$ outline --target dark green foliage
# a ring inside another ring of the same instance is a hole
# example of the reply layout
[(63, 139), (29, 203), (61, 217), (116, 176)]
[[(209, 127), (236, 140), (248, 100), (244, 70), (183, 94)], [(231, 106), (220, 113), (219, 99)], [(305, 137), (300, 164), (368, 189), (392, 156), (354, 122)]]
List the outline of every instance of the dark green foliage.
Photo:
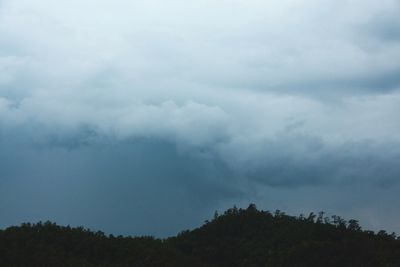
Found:
[(92, 232), (81, 227), (75, 228), (59, 226), (53, 223), (23, 224), (18, 227), (11, 227), (0, 231), (0, 266), (15, 267), (19, 266), (62, 267), (66, 266), (83, 267), (102, 266), (106, 267), (151, 266), (272, 266), (383, 266), (391, 267), (400, 266), (400, 240), (396, 240), (395, 234), (387, 234), (384, 230), (375, 234), (370, 231), (363, 231), (355, 219), (347, 222), (338, 216), (333, 216), (331, 221), (321, 213), (297, 217), (289, 216), (278, 210), (272, 214), (267, 211), (259, 211), (253, 203), (246, 209), (230, 208), (221, 215), (216, 212), (212, 221), (208, 221), (201, 227), (191, 231), (183, 231), (175, 237), (162, 240), (151, 237), (121, 237), (107, 236), (101, 232)]
[(31, 224), (24, 224), (19, 227), (12, 227), (0, 232), (0, 266), (5, 266), (9, 267), (18, 266), (26, 266), (57, 267), (68, 266), (75, 267), (114, 266), (118, 267), (133, 266), (198, 266), (195, 262), (175, 249), (168, 246), (163, 240), (155, 239), (152, 237), (122, 237), (106, 236), (101, 232), (92, 232), (81, 227), (75, 228), (58, 226), (49, 222), (30, 225)]

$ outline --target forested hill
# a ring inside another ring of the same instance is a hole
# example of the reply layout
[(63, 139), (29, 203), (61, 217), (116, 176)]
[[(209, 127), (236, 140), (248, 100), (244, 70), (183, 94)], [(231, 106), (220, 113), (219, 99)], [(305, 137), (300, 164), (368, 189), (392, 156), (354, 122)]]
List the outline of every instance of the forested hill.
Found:
[(283, 266), (374, 266), (385, 267), (400, 266), (400, 240), (394, 235), (381, 231), (377, 233), (362, 230), (357, 221), (351, 219), (347, 222), (338, 216), (326, 217), (322, 214), (295, 217), (286, 215), (279, 211), (273, 213), (258, 210), (252, 203), (247, 209), (231, 208), (221, 215), (215, 214), (213, 219), (195, 230), (182, 232), (175, 237), (162, 240), (149, 237), (127, 237), (107, 235), (101, 232), (93, 232), (81, 227), (75, 228), (60, 226), (50, 222), (33, 224), (25, 224), (0, 231), (0, 266), (12, 267), (20, 266), (61, 267), (65, 266), (76, 267), (113, 266), (117, 267), (140, 266), (270, 266), (278, 267)]

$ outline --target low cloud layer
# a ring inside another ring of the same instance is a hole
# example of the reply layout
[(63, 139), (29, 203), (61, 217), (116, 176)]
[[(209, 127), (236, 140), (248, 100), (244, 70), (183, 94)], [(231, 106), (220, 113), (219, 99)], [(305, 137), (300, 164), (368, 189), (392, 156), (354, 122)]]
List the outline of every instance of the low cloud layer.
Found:
[[(398, 1), (264, 1), (204, 1), (197, 3), (178, 1), (94, 1), (2, 0), (0, 6), (0, 185), (2, 191), (0, 210), (9, 214), (1, 225), (46, 218), (104, 228), (112, 232), (170, 234), (179, 229), (193, 226), (218, 207), (258, 200), (263, 207), (274, 208), (266, 202), (285, 196), (286, 209), (294, 211), (320, 208), (311, 204), (314, 189), (316, 195), (328, 192), (321, 202), (334, 212), (359, 215), (372, 227), (394, 227), (393, 218), (378, 218), (380, 208), (368, 200), (373, 191), (377, 202), (381, 201), (388, 211), (394, 209), (391, 197), (398, 193), (400, 172), (400, 120), (400, 59), (399, 17), (400, 5)], [(360, 187), (359, 198), (347, 192), (343, 196), (353, 209), (338, 204), (328, 195)], [(162, 230), (146, 222), (156, 220), (158, 215), (168, 222)], [(109, 217), (126, 219), (126, 225), (118, 225)]]

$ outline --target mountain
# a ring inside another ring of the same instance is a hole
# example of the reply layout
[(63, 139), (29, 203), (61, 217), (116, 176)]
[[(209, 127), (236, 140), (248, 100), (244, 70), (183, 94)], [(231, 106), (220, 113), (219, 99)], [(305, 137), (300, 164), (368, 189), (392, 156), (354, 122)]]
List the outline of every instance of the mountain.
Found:
[(296, 217), (287, 215), (278, 210), (273, 213), (258, 210), (252, 203), (247, 209), (230, 208), (221, 215), (215, 214), (213, 219), (196, 229), (181, 232), (177, 236), (164, 239), (158, 239), (151, 237), (129, 237), (106, 235), (102, 232), (93, 232), (82, 227), (61, 226), (50, 222), (32, 224), (28, 223), (0, 230), (0, 266), (13, 267), (65, 267), (83, 267), (174, 266), (216, 266), (272, 266), (276, 267), (285, 266), (364, 266), (395, 267), (400, 265), (400, 241), (395, 234), (387, 234), (384, 230), (377, 233), (362, 230), (357, 221), (353, 220), (346, 221), (338, 216), (324, 217), (324, 213)]

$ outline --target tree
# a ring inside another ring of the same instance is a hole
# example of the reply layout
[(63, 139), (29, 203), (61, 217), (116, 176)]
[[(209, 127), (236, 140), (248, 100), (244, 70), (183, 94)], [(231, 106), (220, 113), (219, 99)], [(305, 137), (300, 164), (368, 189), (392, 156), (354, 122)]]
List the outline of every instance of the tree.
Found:
[(316, 223), (322, 224), (324, 219), (324, 216), (325, 212), (321, 211), (318, 213), (318, 215)]
[(252, 212), (257, 212), (258, 211), (256, 205), (253, 203), (249, 204), (249, 205), (247, 209), (247, 211)]
[(218, 219), (219, 215), (217, 209), (214, 213), (214, 217), (213, 215), (214, 220)]
[(348, 221), (348, 226), (346, 227), (350, 230), (355, 231), (361, 231), (362, 229), (357, 220), (352, 219)]
[(308, 217), (307, 220), (309, 222), (314, 222), (316, 215), (312, 212), (311, 212)]

